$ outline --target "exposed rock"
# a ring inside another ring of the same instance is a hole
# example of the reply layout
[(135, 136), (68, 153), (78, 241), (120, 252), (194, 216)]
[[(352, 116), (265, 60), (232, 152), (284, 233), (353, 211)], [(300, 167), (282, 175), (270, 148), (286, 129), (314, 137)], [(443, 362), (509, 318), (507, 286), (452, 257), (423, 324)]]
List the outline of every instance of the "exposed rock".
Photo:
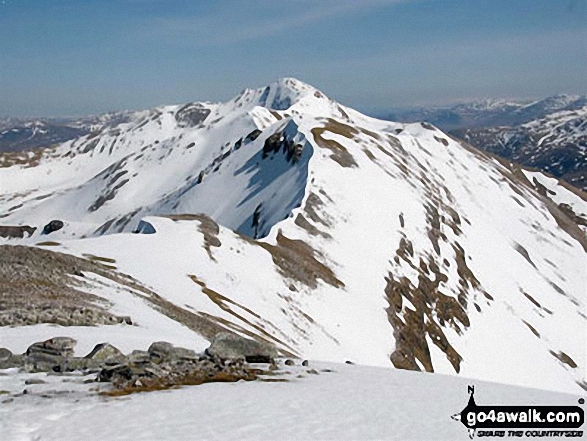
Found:
[(167, 342), (156, 342), (151, 345), (147, 351), (151, 359), (166, 361), (196, 360), (200, 360), (198, 354), (192, 350), (180, 347), (176, 347)]
[(248, 339), (232, 334), (223, 332), (216, 335), (206, 353), (222, 360), (244, 360), (248, 362), (267, 363), (278, 356), (277, 350), (268, 344)]
[(27, 385), (46, 384), (46, 381), (43, 380), (39, 378), (33, 378), (25, 380), (25, 384)]
[(162, 342), (155, 342), (151, 344), (147, 351), (151, 357), (160, 358), (164, 359), (169, 357), (168, 356), (173, 350), (173, 345), (168, 342), (160, 341)]
[(35, 354), (40, 353), (46, 354), (52, 356), (58, 356), (62, 357), (73, 356), (73, 349), (77, 343), (75, 339), (68, 337), (56, 337), (42, 342), (34, 343), (27, 349), (26, 354), (29, 357)]
[(98, 361), (111, 362), (116, 361), (120, 363), (124, 358), (122, 352), (112, 345), (108, 343), (100, 343), (94, 347), (94, 348), (89, 354), (85, 356), (86, 359), (90, 359)]
[(306, 367), (310, 365), (309, 364), (308, 360), (303, 360), (302, 365), (302, 366)]
[(36, 227), (24, 226), (0, 226), (0, 237), (9, 238), (24, 238), (26, 233), (30, 237), (36, 231)]
[(175, 113), (175, 118), (178, 123), (179, 127), (194, 127), (198, 125), (203, 123), (207, 117), (211, 113), (210, 109), (206, 108), (198, 103), (193, 104), (188, 104), (184, 106)]
[(7, 361), (13, 356), (11, 355), (13, 355), (11, 351), (5, 348), (0, 348), (0, 362)]
[(247, 135), (245, 139), (245, 143), (251, 142), (255, 140), (262, 132), (261, 130), (257, 129), (255, 129), (255, 130)]
[(294, 366), (294, 364), (295, 364), (293, 360), (289, 359), (288, 359), (286, 360), (285, 360), (284, 364), (288, 366)]
[(63, 228), (64, 224), (62, 221), (58, 220), (52, 220), (46, 225), (45, 225), (43, 230), (41, 234), (43, 235), (47, 235), (51, 233), (59, 230)]
[(64, 326), (112, 325), (127, 321), (125, 317), (118, 317), (108, 312), (109, 302), (98, 296), (84, 292), (87, 286), (81, 277), (85, 273), (95, 273), (120, 283), (125, 283), (103, 263), (35, 247), (1, 245), (0, 250), (0, 321), (0, 326), (23, 326), (44, 323), (52, 323)]
[(135, 350), (128, 355), (128, 361), (135, 364), (148, 363), (152, 360), (151, 359), (150, 355), (147, 351)]
[(45, 341), (32, 344), (27, 350), (25, 354), (25, 369), (30, 372), (50, 372), (48, 371), (62, 372), (66, 370), (64, 363), (66, 362), (66, 357), (72, 357), (74, 347), (77, 342), (75, 339), (67, 337), (56, 337)]

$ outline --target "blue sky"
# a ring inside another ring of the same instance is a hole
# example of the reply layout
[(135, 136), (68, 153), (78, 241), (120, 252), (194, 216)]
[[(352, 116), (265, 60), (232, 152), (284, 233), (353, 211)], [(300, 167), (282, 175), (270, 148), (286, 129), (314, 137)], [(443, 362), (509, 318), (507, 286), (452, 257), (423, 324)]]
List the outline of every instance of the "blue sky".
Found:
[(293, 76), (311, 84), (342, 103), (369, 112), (395, 107), (451, 103), (483, 97), (529, 98), (559, 93), (587, 93), (587, 0), (207, 0), (0, 0), (0, 116), (51, 116), (86, 114), (121, 109), (141, 109), (163, 104), (229, 99), (245, 87), (260, 87), (281, 77)]

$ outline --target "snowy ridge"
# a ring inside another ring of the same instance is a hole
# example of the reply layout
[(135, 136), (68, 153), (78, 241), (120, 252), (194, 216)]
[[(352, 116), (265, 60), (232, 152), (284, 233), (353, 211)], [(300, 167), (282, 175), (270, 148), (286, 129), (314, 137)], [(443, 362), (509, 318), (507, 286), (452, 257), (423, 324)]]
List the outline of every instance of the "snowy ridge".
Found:
[[(24, 163), (1, 168), (0, 218), (3, 225), (29, 225), (41, 227), (29, 238), (5, 242), (35, 244), (49, 239), (56, 250), (81, 256), (91, 254), (112, 260), (119, 271), (130, 275), (179, 308), (208, 318), (224, 329), (271, 342), (286, 354), (339, 362), (349, 359), (362, 364), (463, 375), (472, 378), (576, 393), (585, 387), (585, 340), (575, 336), (585, 330), (585, 236), (576, 224), (511, 167), (473, 149), (468, 149), (427, 123), (403, 124), (373, 119), (334, 102), (309, 85), (286, 78), (261, 89), (248, 89), (227, 103), (197, 103), (153, 109), (130, 122), (64, 144)], [(43, 225), (53, 219), (64, 220), (64, 228), (46, 237), (40, 234)], [(137, 229), (147, 234), (128, 234)]]

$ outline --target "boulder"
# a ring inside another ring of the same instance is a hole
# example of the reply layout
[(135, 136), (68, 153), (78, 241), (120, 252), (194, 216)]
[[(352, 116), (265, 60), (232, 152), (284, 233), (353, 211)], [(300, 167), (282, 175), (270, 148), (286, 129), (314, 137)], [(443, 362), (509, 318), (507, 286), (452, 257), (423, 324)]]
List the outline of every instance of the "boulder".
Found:
[(32, 356), (36, 354), (45, 354), (49, 356), (62, 357), (73, 356), (73, 349), (77, 342), (75, 339), (68, 337), (56, 337), (45, 341), (34, 343), (27, 349), (26, 354), (28, 356)]
[(144, 364), (149, 363), (151, 362), (151, 358), (149, 352), (145, 351), (137, 350), (133, 350), (127, 357), (130, 363), (135, 364)]
[(47, 235), (53, 232), (60, 230), (64, 225), (63, 221), (57, 220), (52, 220), (46, 225), (45, 225), (43, 230), (41, 234), (43, 235)]
[(45, 341), (32, 344), (27, 350), (25, 354), (25, 367), (28, 372), (49, 371), (53, 371), (60, 372), (64, 370), (63, 365), (67, 357), (73, 356), (73, 349), (78, 341), (69, 337), (56, 337)]
[(0, 362), (4, 362), (7, 361), (11, 359), (13, 355), (11, 351), (5, 348), (0, 348)]
[(172, 352), (174, 347), (171, 343), (162, 341), (160, 342), (155, 342), (151, 344), (147, 351), (152, 358), (164, 359), (168, 358), (170, 353)]
[(9, 350), (5, 348), (0, 348), (0, 369), (5, 369), (22, 366), (24, 359), (23, 355), (15, 355)]
[(124, 356), (122, 352), (112, 345), (108, 343), (101, 343), (96, 345), (92, 351), (84, 357), (87, 359), (91, 359), (96, 361), (105, 363), (110, 362), (114, 362), (119, 363), (124, 360)]
[(180, 347), (174, 347), (172, 355), (174, 359), (183, 360), (193, 361), (197, 361), (199, 360), (199, 356), (195, 351), (188, 349)]
[(206, 353), (211, 356), (223, 360), (243, 360), (252, 363), (268, 363), (278, 356), (277, 350), (272, 346), (268, 344), (244, 338), (234, 334), (222, 332), (217, 334), (214, 338), (209, 348), (206, 349)]
[(182, 360), (197, 361), (199, 358), (195, 351), (180, 347), (176, 347), (167, 342), (154, 342), (148, 349), (149, 356), (156, 361), (177, 361)]

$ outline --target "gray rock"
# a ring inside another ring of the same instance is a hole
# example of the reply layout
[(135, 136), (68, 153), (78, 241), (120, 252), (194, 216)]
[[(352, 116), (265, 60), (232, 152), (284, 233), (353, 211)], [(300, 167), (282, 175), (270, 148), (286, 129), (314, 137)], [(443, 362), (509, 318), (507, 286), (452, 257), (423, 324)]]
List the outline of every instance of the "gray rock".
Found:
[(133, 364), (139, 364), (150, 363), (151, 359), (150, 355), (147, 351), (135, 350), (134, 349), (127, 357), (128, 361)]
[(94, 360), (100, 362), (113, 362), (120, 363), (124, 360), (124, 356), (122, 352), (112, 345), (108, 343), (100, 343), (94, 347), (94, 349), (84, 358)]
[(27, 350), (25, 354), (24, 367), (27, 372), (65, 372), (67, 369), (65, 365), (67, 357), (73, 356), (73, 348), (77, 342), (75, 339), (67, 337), (56, 337), (45, 341), (32, 344)]
[(168, 358), (170, 353), (173, 352), (174, 347), (171, 343), (162, 341), (160, 342), (155, 342), (151, 344), (147, 351), (151, 357), (163, 359)]
[(308, 360), (303, 360), (302, 365), (302, 366), (306, 367), (310, 365), (309, 364)]
[(173, 358), (175, 358), (181, 360), (195, 361), (199, 360), (199, 356), (195, 351), (188, 349), (180, 347), (174, 347), (172, 354)]
[(74, 352), (73, 349), (77, 343), (75, 339), (68, 337), (56, 337), (39, 343), (35, 343), (28, 348), (26, 353), (28, 355), (33, 352), (41, 352), (52, 355), (60, 356), (62, 357), (73, 356)]
[(42, 384), (46, 384), (46, 381), (43, 380), (38, 378), (31, 378), (33, 379), (29, 379), (25, 380), (25, 384), (28, 385)]
[(269, 363), (278, 356), (277, 350), (271, 345), (248, 339), (229, 333), (222, 332), (216, 335), (206, 353), (221, 360), (244, 360), (250, 363), (258, 362), (261, 363)]
[(25, 362), (25, 356), (23, 355), (17, 355), (13, 354), (10, 358), (4, 360), (0, 360), (0, 369), (5, 369), (17, 367), (23, 367)]
[(13, 355), (11, 351), (5, 348), (0, 348), (0, 362), (5, 362), (11, 359)]
[(284, 364), (288, 366), (294, 366), (294, 364), (295, 364), (293, 360), (289, 359), (288, 359), (286, 360), (285, 360)]

